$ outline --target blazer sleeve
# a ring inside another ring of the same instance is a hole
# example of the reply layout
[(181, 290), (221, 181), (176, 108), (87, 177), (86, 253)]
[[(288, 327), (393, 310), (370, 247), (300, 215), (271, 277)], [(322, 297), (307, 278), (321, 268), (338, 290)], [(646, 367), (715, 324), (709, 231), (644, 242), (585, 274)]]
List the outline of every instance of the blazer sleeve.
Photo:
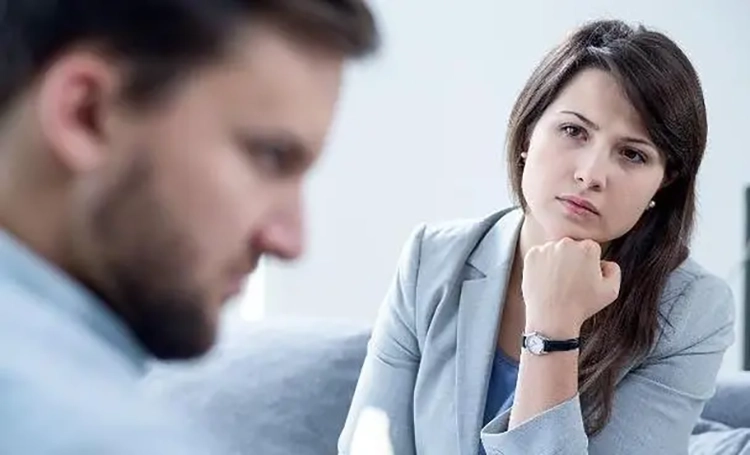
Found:
[(584, 432), (579, 395), (551, 409), (513, 429), (508, 431), (510, 411), (505, 412), (487, 425), (481, 433), (482, 442), (488, 455), (514, 455), (518, 454), (563, 455), (687, 454), (690, 436), (705, 403), (714, 392), (716, 379), (725, 351), (734, 342), (734, 306), (732, 294), (727, 285), (716, 277), (705, 275), (693, 280), (678, 298), (672, 312), (652, 354), (641, 364), (626, 374), (616, 389), (611, 420), (601, 432), (589, 439)]
[[(415, 384), (420, 358), (420, 351), (415, 324), (415, 298), (417, 277), (420, 265), (421, 246), (425, 228), (423, 225), (413, 233), (403, 249), (396, 274), (379, 312), (345, 425), (338, 441), (338, 451), (340, 455), (356, 455), (363, 449), (356, 449), (365, 445), (367, 453), (388, 453), (408, 455), (415, 453), (413, 402)], [(373, 452), (375, 447), (381, 448)]]

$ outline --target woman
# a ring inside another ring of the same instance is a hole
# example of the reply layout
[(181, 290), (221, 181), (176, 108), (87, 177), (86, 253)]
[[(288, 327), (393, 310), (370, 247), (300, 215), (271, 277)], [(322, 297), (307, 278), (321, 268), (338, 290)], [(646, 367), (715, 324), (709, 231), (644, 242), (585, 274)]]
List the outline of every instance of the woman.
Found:
[(733, 340), (733, 300), (727, 285), (687, 258), (695, 208), (695, 181), (706, 143), (706, 117), (699, 79), (684, 53), (665, 35), (615, 21), (600, 21), (583, 26), (548, 55), (536, 69), (517, 100), (509, 121), (508, 162), (512, 186), (520, 206), (478, 221), (418, 229), (407, 244), (394, 283), (381, 310), (339, 446), (340, 454), (350, 454), (353, 436), (372, 434), (360, 418), (372, 409), (386, 416), (394, 454), (603, 454), (686, 454), (690, 432), (712, 390), (723, 355)]

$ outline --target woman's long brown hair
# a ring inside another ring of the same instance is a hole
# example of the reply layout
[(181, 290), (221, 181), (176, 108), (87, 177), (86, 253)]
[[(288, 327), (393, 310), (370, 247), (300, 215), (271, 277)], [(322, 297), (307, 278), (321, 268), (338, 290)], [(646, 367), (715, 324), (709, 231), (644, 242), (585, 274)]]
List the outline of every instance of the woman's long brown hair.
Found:
[(704, 101), (699, 79), (688, 58), (672, 40), (660, 33), (640, 27), (634, 28), (620, 21), (604, 20), (584, 25), (548, 54), (534, 71), (515, 103), (509, 122), (507, 165), (513, 191), (524, 210), (528, 210), (521, 188), (523, 169), (521, 153), (527, 150), (530, 134), (541, 115), (575, 74), (586, 68), (597, 68), (607, 71), (614, 76), (638, 113), (651, 139), (663, 155), (666, 163), (665, 185), (655, 195), (655, 208), (646, 211), (632, 230), (609, 245), (604, 258), (618, 263), (622, 271), (621, 291), (617, 300), (585, 323), (582, 329), (583, 344), (579, 365), (579, 389), (587, 432), (591, 435), (600, 431), (610, 419), (616, 384), (623, 369), (648, 353), (655, 343), (662, 318), (658, 307), (669, 274), (687, 257), (695, 210), (695, 182), (706, 144), (707, 125)]

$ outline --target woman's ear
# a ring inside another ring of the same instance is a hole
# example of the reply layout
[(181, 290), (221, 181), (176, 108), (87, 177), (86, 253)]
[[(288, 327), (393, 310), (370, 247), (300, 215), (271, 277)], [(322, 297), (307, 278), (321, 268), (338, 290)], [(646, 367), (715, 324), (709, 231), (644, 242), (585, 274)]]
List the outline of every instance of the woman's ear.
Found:
[(671, 171), (666, 171), (661, 184), (659, 188), (660, 190), (670, 185), (676, 180), (677, 176), (677, 172), (670, 170)]

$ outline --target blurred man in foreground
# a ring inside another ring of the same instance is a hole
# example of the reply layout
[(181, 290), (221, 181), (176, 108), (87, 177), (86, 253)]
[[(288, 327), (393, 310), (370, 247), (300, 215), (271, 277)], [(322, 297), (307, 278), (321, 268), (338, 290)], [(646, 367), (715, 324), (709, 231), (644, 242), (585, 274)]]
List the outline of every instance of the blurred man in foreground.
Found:
[(0, 16), (0, 259), (0, 453), (47, 454), (175, 454), (206, 453), (188, 432), (136, 394), (135, 385), (148, 359), (185, 359), (200, 356), (213, 345), (222, 303), (237, 292), (262, 255), (293, 259), (302, 252), (301, 188), (305, 174), (321, 152), (338, 97), (344, 62), (371, 54), (377, 47), (377, 32), (370, 10), (359, 0), (107, 0), (26, 0), (6, 3)]

